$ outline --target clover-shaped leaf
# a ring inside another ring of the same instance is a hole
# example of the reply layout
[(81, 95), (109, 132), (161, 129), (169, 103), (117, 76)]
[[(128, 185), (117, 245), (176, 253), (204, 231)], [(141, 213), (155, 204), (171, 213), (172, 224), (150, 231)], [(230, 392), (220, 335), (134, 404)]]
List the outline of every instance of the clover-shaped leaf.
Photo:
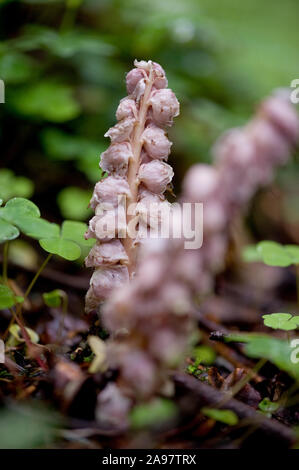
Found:
[(15, 296), (14, 292), (7, 286), (5, 285), (0, 284), (0, 309), (4, 309), (13, 307), (16, 303), (24, 302), (22, 301), (25, 300), (21, 297)]
[(17, 197), (8, 201), (5, 206), (0, 208), (0, 243), (9, 240), (16, 238), (21, 232), (32, 238), (39, 239), (47, 237), (52, 237), (59, 236), (60, 229), (58, 225), (47, 221), (44, 219), (40, 218), (40, 212), (38, 207), (33, 202), (26, 199)]
[(84, 234), (88, 227), (84, 223), (75, 221), (64, 221), (62, 225), (60, 235), (50, 236), (43, 238), (39, 241), (42, 248), (46, 251), (50, 253), (55, 254), (64, 258), (68, 260), (73, 261), (77, 259), (81, 256), (81, 249), (92, 246), (94, 241), (90, 242), (89, 240), (84, 240)]
[(9, 223), (4, 220), (0, 220), (0, 243), (3, 243), (7, 241), (12, 240), (18, 237), (20, 233), (18, 229), (16, 227)]
[(58, 225), (54, 223), (51, 223), (44, 219), (33, 217), (24, 217), (20, 216), (16, 221), (16, 224), (24, 234), (30, 237), (38, 240), (45, 237), (54, 237), (59, 235), (60, 230)]
[(40, 217), (40, 212), (38, 207), (31, 201), (27, 199), (19, 197), (16, 197), (11, 199), (6, 203), (5, 207), (1, 209), (1, 214), (4, 214), (5, 218), (8, 218), (9, 221), (13, 221), (13, 217), (26, 216)]
[(87, 225), (83, 222), (67, 220), (63, 222), (61, 232), (63, 238), (71, 240), (77, 243), (82, 246), (91, 247), (95, 243), (95, 239), (86, 239), (85, 240), (84, 235), (87, 229)]
[(265, 325), (274, 329), (279, 329), (287, 331), (296, 330), (299, 326), (299, 316), (292, 316), (291, 314), (287, 313), (272, 313), (274, 314), (263, 315), (264, 323)]
[(64, 239), (59, 237), (54, 237), (52, 238), (44, 238), (38, 241), (42, 248), (49, 253), (57, 255), (61, 257), (70, 261), (73, 261), (79, 258), (81, 254), (81, 250), (79, 246), (75, 243), (69, 240)]
[(291, 256), (285, 248), (280, 244), (276, 242), (270, 241), (264, 241), (259, 243), (257, 249), (261, 256), (264, 263), (271, 266), (285, 267), (289, 266), (293, 264), (293, 260)]

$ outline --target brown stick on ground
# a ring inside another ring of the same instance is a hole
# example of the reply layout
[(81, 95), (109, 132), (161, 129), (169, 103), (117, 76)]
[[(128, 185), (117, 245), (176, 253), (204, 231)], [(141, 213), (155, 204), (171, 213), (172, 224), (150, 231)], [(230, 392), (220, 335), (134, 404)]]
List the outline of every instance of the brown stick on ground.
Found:
[[(253, 426), (257, 426), (256, 433), (262, 434), (264, 439), (267, 435), (271, 441), (271, 445), (276, 445), (282, 448), (289, 448), (295, 443), (296, 439), (295, 433), (291, 429), (275, 420), (270, 419), (259, 413), (254, 409), (247, 405), (233, 398), (226, 402), (223, 408), (233, 411), (239, 418), (248, 420)], [(190, 403), (191, 401), (198, 412), (201, 407), (207, 406), (214, 407), (218, 407), (220, 402), (225, 398), (225, 394), (198, 380), (184, 373), (177, 373), (174, 377), (177, 388), (182, 390), (185, 395), (187, 390), (190, 394)]]

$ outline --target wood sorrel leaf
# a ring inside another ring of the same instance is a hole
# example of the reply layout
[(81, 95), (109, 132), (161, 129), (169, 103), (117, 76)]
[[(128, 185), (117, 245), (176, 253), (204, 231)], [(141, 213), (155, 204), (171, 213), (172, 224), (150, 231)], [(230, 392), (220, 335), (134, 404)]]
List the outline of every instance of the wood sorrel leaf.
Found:
[(79, 258), (81, 254), (81, 249), (77, 244), (72, 241), (68, 240), (58, 237), (51, 238), (44, 238), (38, 241), (42, 248), (49, 253), (55, 254), (61, 257), (70, 261), (73, 261)]
[(40, 212), (38, 207), (31, 201), (27, 199), (19, 197), (14, 197), (16, 198), (11, 199), (7, 202), (5, 206), (6, 212), (9, 217), (15, 216), (14, 217), (29, 215), (27, 216), (40, 217)]
[(12, 240), (18, 237), (20, 233), (18, 229), (14, 226), (6, 221), (0, 219), (0, 243), (6, 242), (7, 241)]
[(32, 238), (39, 239), (47, 237), (55, 237), (59, 236), (60, 229), (58, 225), (47, 221), (44, 219), (28, 216), (29, 217), (24, 216), (24, 217), (20, 216), (16, 221), (16, 224), (24, 234)]
[(258, 251), (261, 255), (262, 259), (264, 263), (270, 266), (287, 267), (294, 263), (291, 256), (282, 245), (276, 242), (270, 241), (263, 241), (258, 244)]
[(82, 222), (67, 220), (63, 222), (61, 230), (61, 237), (75, 242), (79, 244), (80, 245), (89, 247), (94, 245), (95, 241), (96, 240), (92, 239), (85, 240), (84, 235), (87, 230), (87, 226), (86, 224)]
[(299, 316), (292, 316), (291, 314), (287, 313), (274, 313), (267, 315), (263, 315), (264, 323), (265, 325), (274, 329), (281, 329), (287, 331), (296, 330), (299, 326)]

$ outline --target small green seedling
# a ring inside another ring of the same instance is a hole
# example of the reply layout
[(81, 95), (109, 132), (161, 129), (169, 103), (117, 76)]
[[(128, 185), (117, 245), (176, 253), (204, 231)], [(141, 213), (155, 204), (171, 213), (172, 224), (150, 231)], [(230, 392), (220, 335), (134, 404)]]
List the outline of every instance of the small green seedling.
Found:
[(219, 409), (205, 407), (201, 409), (202, 414), (216, 421), (232, 426), (236, 425), (238, 422), (238, 417), (233, 411), (226, 409)]
[(7, 286), (2, 284), (0, 284), (0, 309), (5, 309), (10, 308), (14, 306), (19, 303), (23, 303), (24, 299), (23, 297), (15, 296), (14, 292)]
[(176, 418), (178, 411), (176, 406), (174, 402), (168, 399), (164, 398), (156, 398), (148, 402), (143, 404), (137, 405), (131, 410), (130, 416), (131, 428), (135, 430), (139, 430), (147, 428), (152, 428), (159, 427), (165, 423), (169, 422)]
[[(21, 336), (21, 329), (19, 325), (15, 324), (14, 324), (10, 326), (9, 330), (10, 336), (7, 342), (7, 346), (10, 347), (18, 346), (20, 344), (25, 343), (25, 339)], [(39, 341), (39, 337), (37, 333), (33, 330), (30, 328), (26, 327), (25, 329), (32, 343), (33, 343), (37, 344)]]
[(47, 293), (43, 293), (43, 299), (45, 303), (48, 307), (56, 308), (60, 307), (63, 301), (65, 294), (66, 296), (65, 292), (59, 289), (56, 289), (52, 291)]
[(292, 316), (291, 314), (287, 313), (272, 313), (274, 314), (263, 315), (264, 322), (265, 326), (267, 326), (274, 329), (279, 329), (287, 331), (296, 330), (299, 326), (299, 316)]
[(258, 407), (260, 411), (268, 417), (271, 418), (272, 414), (276, 412), (279, 409), (280, 405), (279, 403), (272, 402), (269, 398), (265, 397), (259, 404)]

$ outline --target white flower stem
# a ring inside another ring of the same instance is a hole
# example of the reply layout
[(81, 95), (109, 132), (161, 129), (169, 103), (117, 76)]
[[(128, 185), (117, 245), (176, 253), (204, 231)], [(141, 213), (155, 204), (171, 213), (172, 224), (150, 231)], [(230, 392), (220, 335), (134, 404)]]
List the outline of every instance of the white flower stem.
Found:
[[(137, 121), (133, 132), (131, 141), (133, 157), (129, 162), (128, 175), (128, 182), (131, 194), (129, 198), (127, 198), (127, 212), (126, 217), (127, 225), (134, 216), (128, 213), (128, 207), (132, 204), (136, 204), (138, 196), (138, 174), (140, 163), (140, 157), (143, 144), (142, 139), (142, 134), (144, 130), (148, 108), (148, 104), (153, 84), (153, 70), (151, 66), (148, 78), (146, 80), (146, 84), (144, 94), (141, 98)], [(127, 234), (123, 244), (129, 259), (128, 269), (130, 275), (133, 273), (135, 268), (136, 254), (133, 244), (133, 239)]]

